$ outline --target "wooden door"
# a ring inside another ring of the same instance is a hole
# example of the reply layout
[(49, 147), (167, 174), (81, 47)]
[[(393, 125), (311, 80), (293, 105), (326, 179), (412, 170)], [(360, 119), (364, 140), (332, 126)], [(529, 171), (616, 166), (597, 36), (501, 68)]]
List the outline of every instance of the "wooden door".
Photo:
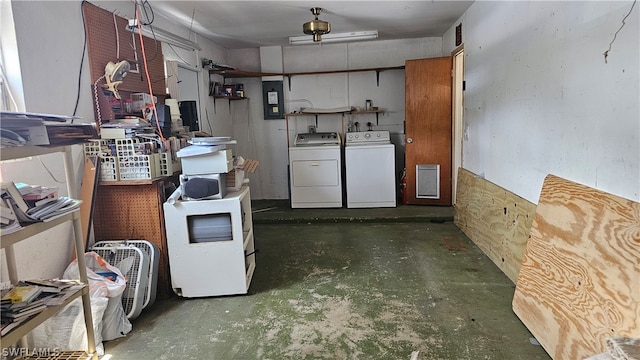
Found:
[(452, 174), (451, 164), (452, 160), (452, 61), (451, 57), (441, 57), (428, 59), (408, 60), (405, 64), (405, 92), (405, 130), (406, 138), (405, 153), (406, 175), (406, 200), (408, 204), (435, 205), (451, 205), (452, 186), (451, 182)]

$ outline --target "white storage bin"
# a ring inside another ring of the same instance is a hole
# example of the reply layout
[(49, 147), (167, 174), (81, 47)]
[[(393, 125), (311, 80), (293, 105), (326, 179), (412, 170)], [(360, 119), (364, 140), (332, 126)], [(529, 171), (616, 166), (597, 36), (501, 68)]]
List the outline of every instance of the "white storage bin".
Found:
[(204, 174), (227, 173), (233, 169), (233, 157), (231, 149), (227, 149), (205, 154), (181, 157), (182, 169), (182, 173), (186, 175), (200, 175)]

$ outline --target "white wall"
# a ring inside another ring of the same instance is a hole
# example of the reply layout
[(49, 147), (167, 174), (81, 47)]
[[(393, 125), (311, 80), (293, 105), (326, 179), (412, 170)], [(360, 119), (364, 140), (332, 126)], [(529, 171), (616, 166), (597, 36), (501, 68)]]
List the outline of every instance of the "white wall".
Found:
[(443, 54), (449, 54), (454, 48), (455, 25), (462, 22), (465, 63), (466, 90), (464, 94), (466, 135), (463, 145), (463, 167), (537, 204), (544, 177), (550, 173), (640, 202), (640, 153), (639, 30), (640, 8), (636, 6), (614, 42), (606, 63), (603, 55), (632, 5), (631, 1), (595, 1), (591, 2), (475, 2), (443, 37)]
[[(23, 85), (24, 99), (26, 110), (32, 112), (71, 115), (74, 111), (77, 94), (80, 96), (77, 114), (85, 122), (93, 122), (93, 110), (90, 92), (90, 82), (86, 57), (84, 71), (79, 76), (83, 45), (83, 30), (81, 17), (80, 2), (31, 2), (13, 1), (12, 5)], [(22, 278), (41, 276), (60, 276), (71, 259), (73, 238), (70, 222), (57, 227), (50, 231), (19, 243), (15, 247), (18, 272)], [(1, 179), (51, 186), (60, 186), (60, 195), (66, 195), (62, 155), (53, 154), (18, 162), (3, 163), (0, 169)], [(74, 155), (78, 171), (81, 157), (80, 147), (76, 145)], [(4, 258), (2, 264), (2, 281), (8, 280)], [(77, 171), (76, 183), (79, 183), (82, 173)], [(78, 90), (78, 80), (80, 76), (80, 86)], [(71, 21), (59, 21), (67, 18)]]
[[(12, 1), (12, 6), (22, 79), (26, 111), (66, 115), (73, 114), (78, 93), (79, 101), (76, 115), (82, 117), (81, 122), (94, 122), (90, 75), (86, 55), (81, 69), (84, 35), (80, 0), (72, 1)], [(60, 276), (70, 261), (72, 252), (72, 227), (67, 223), (17, 244), (15, 248), (18, 272), (21, 278), (46, 276), (51, 277)], [(60, 195), (66, 195), (62, 157), (59, 153), (21, 161), (0, 164), (0, 178), (4, 181), (10, 180), (49, 186), (60, 186)], [(216, 45), (205, 39), (197, 39), (202, 52), (186, 52), (177, 48), (177, 56), (171, 49), (163, 48), (166, 59), (180, 58), (190, 65), (201, 69), (200, 57), (206, 57), (222, 63), (226, 62), (226, 49)], [(132, 6), (130, 1), (100, 1), (92, 3), (124, 17), (131, 17)], [(182, 29), (156, 16), (157, 25), (184, 38), (194, 40), (194, 35), (190, 35), (188, 29)], [(74, 146), (75, 181), (78, 188), (82, 177), (83, 154), (80, 146)], [(206, 110), (203, 115), (213, 112), (213, 108), (208, 96), (208, 71), (202, 71), (202, 83), (205, 89), (201, 91)], [(0, 254), (2, 263), (0, 278), (3, 282), (8, 279), (3, 250)]]
[[(373, 105), (387, 109), (385, 113), (379, 116), (377, 127), (375, 115), (360, 115), (345, 119), (345, 126), (351, 121), (361, 123), (360, 129), (365, 131), (367, 122), (372, 122), (375, 129), (386, 129), (397, 135), (404, 132), (404, 70), (391, 70), (380, 72), (380, 86), (376, 84), (376, 72), (362, 72), (316, 75), (301, 75), (292, 77), (290, 90), (288, 78), (284, 79), (285, 112), (299, 111), (301, 107), (332, 108), (347, 106), (364, 106), (366, 98), (373, 100)], [(259, 160), (261, 164), (257, 172), (249, 176), (252, 186), (252, 199), (288, 199), (287, 161), (288, 156), (285, 120), (263, 120), (262, 80), (258, 78), (234, 79), (233, 83), (243, 83), (249, 100), (231, 102), (231, 106), (224, 100), (218, 100), (217, 107), (216, 123), (224, 124), (229, 120), (232, 125), (232, 136), (237, 140), (236, 153), (245, 157)], [(442, 56), (442, 43), (439, 37), (388, 41), (371, 41), (358, 43), (302, 46), (282, 48), (284, 73), (356, 69), (403, 66), (406, 59)], [(229, 64), (243, 70), (260, 71), (260, 54), (257, 48), (229, 51)], [(338, 116), (325, 115), (318, 118), (318, 131), (342, 131), (342, 119)], [(298, 132), (307, 132), (307, 125), (315, 125), (315, 116), (293, 118), (289, 124), (291, 138)]]

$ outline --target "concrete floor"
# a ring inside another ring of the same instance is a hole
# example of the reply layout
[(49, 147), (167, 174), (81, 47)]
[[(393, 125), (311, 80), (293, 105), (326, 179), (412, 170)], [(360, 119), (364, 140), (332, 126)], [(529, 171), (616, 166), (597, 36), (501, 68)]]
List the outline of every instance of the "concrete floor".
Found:
[(255, 242), (258, 249), (256, 269), (248, 295), (187, 299), (175, 297), (157, 302), (133, 321), (133, 331), (125, 337), (104, 343), (106, 353), (113, 359), (393, 359), (469, 359), (550, 359), (542, 347), (530, 344), (531, 334), (510, 309), (515, 285), (452, 223), (453, 209), (445, 207), (400, 206), (394, 209), (289, 209), (286, 202), (254, 201), (253, 207)]

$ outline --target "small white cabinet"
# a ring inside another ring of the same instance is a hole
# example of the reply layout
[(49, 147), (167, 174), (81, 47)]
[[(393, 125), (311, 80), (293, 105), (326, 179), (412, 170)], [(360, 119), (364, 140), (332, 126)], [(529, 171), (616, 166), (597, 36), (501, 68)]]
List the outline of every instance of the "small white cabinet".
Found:
[[(2, 236), (0, 245), (5, 251), (8, 273), (10, 280), (14, 284), (20, 280), (17, 271), (15, 256), (13, 245), (21, 241), (48, 230), (67, 221), (73, 221), (76, 256), (78, 263), (80, 279), (84, 284), (88, 284), (84, 254), (84, 239), (82, 235), (82, 229), (79, 212), (77, 211), (48, 222), (40, 222), (27, 226), (16, 232)], [(85, 286), (59, 306), (51, 306), (22, 324), (1, 338), (2, 347), (5, 348), (14, 344), (39, 325), (62, 309), (72, 301), (81, 296), (87, 336), (88, 340), (88, 354), (94, 358), (97, 358), (93, 325), (88, 286)], [(0, 153), (2, 161), (59, 152), (63, 154), (68, 193), (70, 197), (75, 197), (77, 193), (73, 181), (71, 146), (57, 147), (45, 147), (25, 146), (3, 148)]]
[(164, 203), (165, 226), (172, 288), (177, 295), (188, 298), (240, 294), (247, 294), (255, 268), (255, 251), (249, 186), (244, 186), (237, 192), (228, 193), (223, 199), (184, 201), (172, 199)]

